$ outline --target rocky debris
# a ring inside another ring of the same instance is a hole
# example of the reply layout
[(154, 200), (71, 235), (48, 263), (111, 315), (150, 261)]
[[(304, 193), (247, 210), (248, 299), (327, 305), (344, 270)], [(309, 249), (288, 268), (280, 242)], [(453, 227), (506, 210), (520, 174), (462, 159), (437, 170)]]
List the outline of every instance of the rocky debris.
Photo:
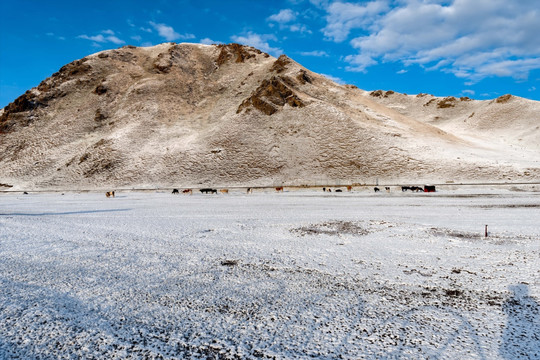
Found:
[(248, 113), (253, 107), (267, 115), (271, 115), (287, 104), (293, 107), (305, 107), (304, 103), (291, 88), (286, 84), (291, 82), (280, 77), (274, 77), (268, 80), (264, 80), (261, 84), (250, 97), (244, 100), (237, 110), (238, 113), (245, 109)]
[(100, 84), (95, 88), (94, 93), (98, 95), (101, 95), (107, 92), (108, 88), (103, 84)]
[(466, 97), (460, 97), (460, 101), (472, 101), (470, 98), (465, 96)]
[(388, 98), (390, 94), (391, 95), (395, 93), (395, 92), (391, 90), (385, 92), (382, 90), (375, 90), (370, 93), (370, 96), (377, 97), (381, 98), (382, 97)]
[(312, 80), (305, 70), (300, 70), (299, 74), (296, 77), (296, 78), (301, 84), (312, 83)]
[(256, 55), (260, 54), (264, 54), (265, 57), (268, 57), (269, 55), (259, 50), (252, 47), (242, 45), (235, 43), (230, 43), (232, 44), (220, 45), (217, 46), (220, 51), (216, 62), (219, 67), (226, 63), (232, 60), (236, 63), (242, 63), (249, 59), (256, 57)]
[(495, 99), (495, 102), (501, 104), (509, 102), (513, 97), (511, 94), (505, 94)]
[(281, 55), (274, 63), (271, 68), (270, 71), (275, 71), (276, 73), (280, 73), (286, 70), (288, 65), (292, 63), (291, 59), (285, 55)]
[(448, 97), (446, 97), (441, 100), (437, 103), (437, 107), (440, 109), (446, 108), (455, 107), (456, 98), (452, 96)]

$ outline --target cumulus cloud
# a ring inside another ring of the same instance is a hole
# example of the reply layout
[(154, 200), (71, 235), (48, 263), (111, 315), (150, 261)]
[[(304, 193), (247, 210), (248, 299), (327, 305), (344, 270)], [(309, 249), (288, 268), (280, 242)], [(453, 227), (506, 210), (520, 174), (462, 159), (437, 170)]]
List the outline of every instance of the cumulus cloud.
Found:
[[(290, 9), (282, 9), (279, 13), (269, 16), (266, 21), (273, 23), (278, 23), (281, 30), (286, 29), (290, 30), (291, 32), (306, 33), (312, 33), (305, 24), (297, 23), (294, 21), (297, 19), (298, 13)], [(270, 24), (271, 28), (274, 24)]]
[(248, 45), (273, 55), (278, 55), (282, 53), (282, 50), (278, 48), (275, 48), (269, 45), (268, 41), (275, 41), (277, 40), (275, 36), (270, 34), (258, 34), (250, 32), (245, 35), (241, 36), (232, 36), (231, 39), (235, 42), (245, 45)]
[(92, 36), (86, 35), (87, 34), (79, 35), (78, 38), (89, 40), (92, 41), (97, 44), (106, 43), (110, 42), (118, 45), (123, 44), (126, 42), (118, 38), (112, 30), (103, 30), (100, 34)]
[(384, 0), (378, 0), (362, 4), (357, 4), (336, 2), (326, 6), (327, 15), (326, 18), (327, 24), (323, 31), (324, 35), (329, 39), (339, 42), (345, 41), (352, 29), (363, 28), (369, 28), (377, 17), (389, 9), (388, 1)]
[(364, 71), (368, 67), (380, 62), (400, 61), (406, 65), (417, 64), (431, 70), (445, 71), (473, 82), (488, 76), (511, 76), (515, 78), (526, 78), (531, 70), (540, 68), (540, 41), (538, 35), (540, 31), (540, 10), (535, 0), (524, 0), (517, 2), (494, 0), (452, 0), (448, 1), (434, 0), (403, 0), (391, 2), (385, 0), (375, 0), (362, 4), (343, 3), (339, 2), (325, 5), (327, 26), (322, 31), (327, 38), (336, 42), (342, 42), (354, 34), (350, 44), (358, 51), (358, 55), (351, 55), (346, 58), (350, 65), (348, 69), (354, 71)]
[(150, 25), (157, 31), (160, 36), (164, 38), (168, 41), (172, 41), (180, 39), (183, 40), (194, 39), (196, 35), (185, 33), (187, 34), (180, 34), (175, 31), (174, 28), (165, 24), (159, 23), (149, 22)]
[(316, 51), (304, 52), (299, 53), (303, 56), (323, 57), (329, 57), (329, 54), (326, 52), (325, 51), (315, 50)]
[(222, 44), (222, 42), (211, 40), (213, 39), (208, 38), (204, 38), (200, 40), (199, 43), (208, 45), (217, 44)]
[(284, 9), (279, 12), (279, 13), (272, 15), (267, 20), (283, 24), (288, 23), (295, 20), (297, 15), (297, 14), (290, 9)]
[(320, 74), (322, 75), (330, 80), (331, 80), (337, 83), (342, 85), (345, 84), (345, 80), (344, 82), (341, 78), (337, 77), (327, 74)]

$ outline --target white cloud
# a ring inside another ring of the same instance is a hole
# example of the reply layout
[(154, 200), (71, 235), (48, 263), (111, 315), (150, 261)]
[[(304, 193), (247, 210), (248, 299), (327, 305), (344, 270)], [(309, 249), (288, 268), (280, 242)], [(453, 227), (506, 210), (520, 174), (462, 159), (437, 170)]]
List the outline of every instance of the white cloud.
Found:
[(297, 13), (294, 12), (290, 9), (283, 9), (277, 14), (271, 15), (267, 20), (283, 24), (293, 21), (296, 19)]
[(105, 34), (111, 35), (115, 35), (115, 32), (109, 29), (105, 30), (103, 30), (102, 33)]
[(467, 90), (464, 90), (463, 89), (462, 94), (466, 95), (473, 96), (475, 95), (475, 91), (474, 90), (466, 89)]
[(152, 22), (148, 23), (157, 31), (160, 36), (164, 38), (168, 41), (172, 41), (180, 39), (183, 40), (194, 39), (196, 35), (185, 33), (187, 34), (180, 34), (175, 31), (174, 28), (165, 24), (160, 24)]
[(320, 74), (327, 78), (337, 83), (342, 85), (345, 84), (345, 80), (344, 82), (341, 78), (326, 74)]
[[(105, 36), (103, 34), (99, 34), (94, 36), (83, 35), (79, 35), (78, 38), (89, 40), (94, 42), (95, 43), (105, 43), (110, 42), (119, 45), (119, 44), (123, 44), (126, 42), (113, 35)], [(102, 33), (109, 34), (110, 34), (110, 30), (106, 30)]]
[(400, 70), (395, 73), (400, 74), (404, 74), (408, 72), (407, 70), (403, 69)]
[(303, 56), (323, 57), (329, 57), (329, 54), (326, 52), (325, 51), (315, 50), (316, 51), (304, 52), (299, 53)]
[(137, 41), (141, 41), (142, 39), (142, 37), (138, 35), (134, 36), (131, 36), (131, 39)]
[(323, 30), (324, 36), (337, 42), (343, 42), (348, 36), (352, 29), (361, 28), (366, 28), (382, 13), (389, 9), (388, 0), (377, 0), (363, 4), (359, 4), (336, 2), (329, 5), (326, 10), (327, 14), (326, 18), (327, 24)]
[(306, 25), (302, 24), (291, 24), (293, 25), (289, 26), (289, 30), (292, 32), (298, 32), (302, 34), (305, 33), (311, 34), (312, 32), (308, 29)]
[(536, 87), (534, 86), (533, 86), (527, 90), (530, 92), (536, 91)]
[(199, 43), (208, 45), (217, 44), (222, 44), (222, 42), (211, 40), (213, 39), (208, 38), (204, 38), (199, 41)]
[(140, 31), (141, 30), (148, 33), (152, 33), (152, 29), (143, 27), (140, 27)]
[(374, 0), (363, 4), (357, 4), (337, 2), (327, 6), (326, 25), (323, 32), (327, 38), (337, 42), (345, 41), (352, 33), (357, 35), (351, 41), (351, 45), (358, 50), (358, 55), (352, 55), (346, 58), (350, 63), (349, 70), (362, 71), (375, 63), (398, 61), (406, 65), (417, 64), (431, 70), (443, 71), (474, 81), (490, 76), (510, 76), (520, 79), (526, 78), (531, 70), (540, 68), (540, 41), (538, 35), (540, 31), (540, 10), (535, 0), (510, 1), (496, 0), (448, 0), (401, 0), (392, 2), (392, 9), (387, 0)]
[(231, 39), (235, 42), (245, 45), (249, 45), (258, 49), (276, 56), (282, 53), (282, 49), (271, 47), (267, 41), (275, 41), (277, 40), (274, 35), (266, 34), (262, 35), (250, 32), (244, 36), (232, 36)]

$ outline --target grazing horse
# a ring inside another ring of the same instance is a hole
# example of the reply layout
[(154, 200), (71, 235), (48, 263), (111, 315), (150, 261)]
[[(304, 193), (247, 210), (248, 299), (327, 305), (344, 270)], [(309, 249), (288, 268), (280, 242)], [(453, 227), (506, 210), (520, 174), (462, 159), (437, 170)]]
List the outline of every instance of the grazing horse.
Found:
[(323, 188), (323, 192), (326, 192), (326, 188), (324, 186)]
[(347, 191), (350, 192), (352, 191), (352, 186), (347, 186)]
[(172, 194), (179, 194), (179, 190), (177, 189), (173, 189), (172, 192)]
[(106, 192), (106, 196), (107, 198), (111, 197), (115, 197), (115, 192), (113, 191), (109, 191), (111, 192)]
[(374, 192), (378, 192), (381, 190), (377, 187), (375, 187), (374, 190)]
[(228, 194), (229, 192), (229, 190), (227, 189), (222, 189), (219, 191), (223, 194)]
[(284, 190), (283, 186), (279, 186), (281, 187), (277, 187), (274, 189), (278, 192), (283, 192)]
[(342, 192), (342, 189), (336, 189), (335, 192)]
[(390, 192), (390, 187), (385, 187), (386, 192), (390, 193), (388, 192)]
[(404, 192), (408, 190), (412, 190), (412, 188), (408, 186), (403, 186), (401, 187), (402, 191), (403, 192)]
[(252, 192), (252, 188), (247, 188), (247, 189), (246, 193), (249, 194), (253, 193)]
[(192, 195), (192, 189), (185, 189), (183, 190), (182, 191), (183, 194), (188, 194)]
[(210, 193), (213, 194), (217, 194), (217, 190), (216, 189), (206, 188), (202, 188), (204, 189), (200, 189), (201, 194), (202, 193), (206, 193), (206, 194)]

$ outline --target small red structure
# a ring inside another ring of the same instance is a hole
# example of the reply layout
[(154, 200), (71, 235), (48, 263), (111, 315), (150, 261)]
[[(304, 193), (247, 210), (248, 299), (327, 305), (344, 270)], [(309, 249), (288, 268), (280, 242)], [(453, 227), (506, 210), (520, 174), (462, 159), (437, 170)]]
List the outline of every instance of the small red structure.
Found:
[(424, 185), (424, 192), (436, 192), (436, 189), (434, 185)]

